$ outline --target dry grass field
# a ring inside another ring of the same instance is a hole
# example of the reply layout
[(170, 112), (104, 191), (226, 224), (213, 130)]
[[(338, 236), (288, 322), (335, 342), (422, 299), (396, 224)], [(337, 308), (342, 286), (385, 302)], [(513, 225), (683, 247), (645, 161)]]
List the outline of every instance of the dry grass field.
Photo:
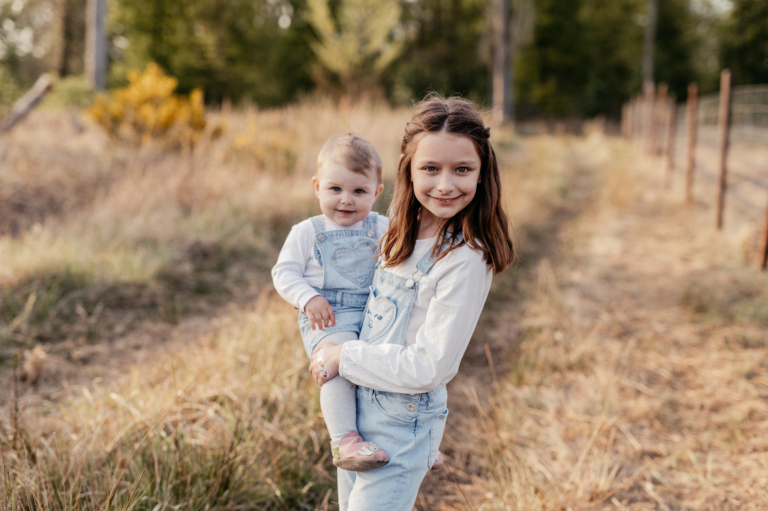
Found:
[[(410, 113), (373, 104), (353, 106), (320, 101), (277, 110), (210, 113), (211, 122), (225, 126), (223, 137), (204, 136), (194, 149), (135, 148), (111, 142), (92, 124), (79, 134), (66, 112), (40, 110), (0, 141), (0, 399), (1, 497), (4, 509), (94, 510), (99, 509), (334, 509), (335, 479), (315, 386), (309, 380), (293, 310), (272, 291), (268, 273), (290, 225), (318, 211), (309, 184), (317, 151), (329, 134), (350, 128), (370, 138), (384, 158), (386, 191), (376, 208), (386, 211), (402, 128)], [(442, 448), (448, 468), (427, 475), (417, 502), (418, 510), (652, 510), (766, 509), (768, 500), (768, 280), (744, 254), (758, 224), (730, 210), (726, 232), (712, 230), (713, 212), (702, 203), (686, 208), (675, 193), (662, 191), (662, 168), (638, 149), (587, 126), (584, 136), (514, 136), (503, 128), (491, 134), (503, 165), (505, 191), (520, 250), (519, 264), (498, 276), (459, 374), (449, 387), (451, 413)]]

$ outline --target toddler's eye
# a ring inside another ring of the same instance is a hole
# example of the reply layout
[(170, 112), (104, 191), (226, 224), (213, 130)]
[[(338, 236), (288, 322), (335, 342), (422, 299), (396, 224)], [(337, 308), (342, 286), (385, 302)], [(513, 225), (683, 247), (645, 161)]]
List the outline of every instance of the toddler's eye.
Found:
[(365, 193), (365, 190), (361, 189), (357, 189), (353, 192), (356, 194), (361, 194)]
[(331, 190), (335, 192), (340, 192), (341, 190), (341, 188), (336, 186), (332, 187), (331, 186)]

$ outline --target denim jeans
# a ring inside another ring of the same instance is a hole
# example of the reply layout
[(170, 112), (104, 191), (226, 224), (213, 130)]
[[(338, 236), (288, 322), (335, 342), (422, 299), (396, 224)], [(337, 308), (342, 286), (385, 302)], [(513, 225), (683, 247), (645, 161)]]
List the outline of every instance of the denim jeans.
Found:
[(390, 462), (381, 468), (365, 472), (354, 472), (338, 469), (340, 511), (365, 511), (370, 510), (411, 511), (415, 502), (421, 482), (437, 457), (448, 413), (446, 387), (441, 385), (430, 392), (412, 395), (383, 392), (364, 387), (357, 387), (357, 421), (358, 431), (365, 440), (372, 442), (384, 449), (390, 457)]

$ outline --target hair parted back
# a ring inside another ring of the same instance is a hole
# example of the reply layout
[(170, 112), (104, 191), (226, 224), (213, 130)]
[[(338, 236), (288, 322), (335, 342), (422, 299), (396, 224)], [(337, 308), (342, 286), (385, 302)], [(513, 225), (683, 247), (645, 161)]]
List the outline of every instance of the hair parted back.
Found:
[(323, 146), (318, 156), (316, 168), (316, 172), (320, 170), (323, 164), (329, 161), (333, 161), (358, 174), (367, 175), (371, 172), (375, 173), (378, 185), (382, 180), (382, 160), (379, 154), (370, 142), (360, 135), (350, 132), (330, 137)]
[(398, 169), (393, 200), (389, 209), (390, 222), (388, 230), (380, 243), (380, 250), (386, 266), (395, 266), (405, 261), (412, 255), (417, 238), (421, 205), (416, 199), (411, 178), (411, 162), (419, 142), (425, 134), (442, 132), (469, 137), (473, 142), (481, 161), (480, 178), (473, 200), (457, 214), (444, 222), (433, 249), (439, 260), (452, 251), (465, 245), (484, 254), (487, 263), (495, 273), (501, 272), (513, 262), (515, 254), (509, 231), (509, 220), (503, 209), (501, 197), (501, 182), (495, 153), (490, 142), (490, 128), (485, 127), (483, 121), (471, 102), (460, 97), (445, 98), (437, 93), (431, 93), (417, 105), (412, 120), (407, 123), (401, 145), (401, 157)]

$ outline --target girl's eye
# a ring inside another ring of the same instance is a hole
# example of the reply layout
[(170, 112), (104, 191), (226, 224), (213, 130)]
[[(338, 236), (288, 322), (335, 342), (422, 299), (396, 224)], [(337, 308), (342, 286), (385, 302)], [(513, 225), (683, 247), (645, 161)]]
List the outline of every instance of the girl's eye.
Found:
[(423, 168), (428, 172), (433, 172), (437, 171), (437, 168), (433, 166), (427, 166)]
[(471, 170), (467, 167), (459, 167), (455, 170), (459, 173), (466, 173), (470, 171)]

